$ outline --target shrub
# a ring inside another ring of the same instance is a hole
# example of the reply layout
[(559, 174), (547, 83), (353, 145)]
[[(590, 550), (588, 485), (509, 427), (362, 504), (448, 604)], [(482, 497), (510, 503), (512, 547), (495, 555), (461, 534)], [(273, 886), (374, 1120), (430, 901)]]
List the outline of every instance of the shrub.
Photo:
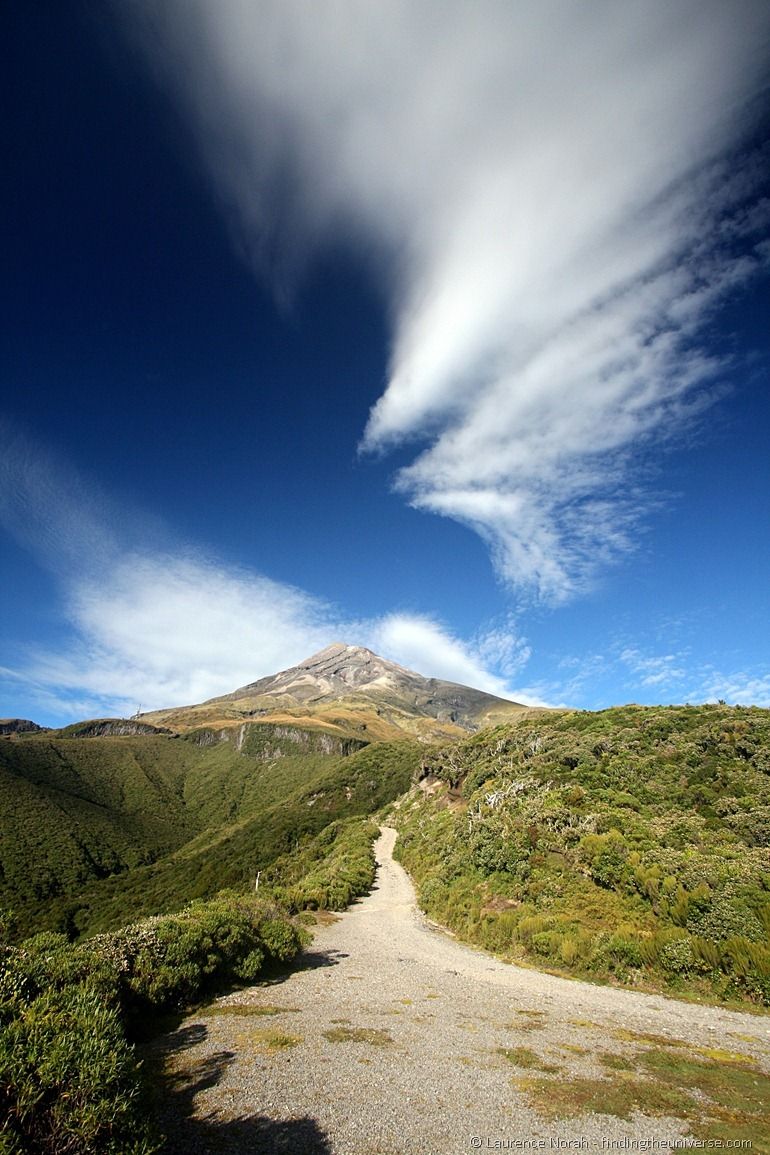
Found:
[(147, 1155), (156, 1149), (142, 1112), (138, 1063), (126, 1035), (141, 1014), (181, 1005), (234, 980), (254, 981), (266, 960), (285, 961), (298, 952), (303, 940), (301, 932), (276, 905), (223, 892), (215, 901), (194, 903), (179, 914), (153, 918), (73, 947), (61, 934), (39, 934), (18, 947), (0, 947), (0, 1106), (6, 1150), (84, 1155), (98, 1151), (110, 1155)]
[(92, 942), (91, 949), (117, 964), (123, 1003), (130, 1014), (161, 1010), (181, 1005), (234, 980), (254, 980), (264, 960), (286, 961), (301, 949), (303, 939), (300, 930), (273, 904), (222, 892), (216, 899), (192, 904), (179, 914), (152, 918), (118, 932), (100, 936)]
[[(159, 1148), (153, 1143), (140, 1100), (138, 1067), (115, 1006), (105, 1004), (99, 985), (85, 980), (39, 990), (28, 977), (20, 983), (12, 975), (17, 958), (9, 952), (5, 956), (3, 1018), (0, 1028), (0, 1110), (9, 1151), (35, 1151), (79, 1155), (99, 1151), (109, 1155), (145, 1155)], [(15, 988), (15, 998), (7, 996)]]
[(604, 834), (588, 834), (580, 842), (581, 857), (588, 863), (592, 879), (600, 885), (609, 889), (614, 888), (631, 879), (632, 875), (627, 862), (627, 843), (619, 831), (613, 829)]
[[(422, 903), (460, 934), (499, 950), (549, 958), (600, 979), (646, 967), (646, 982), (707, 995), (770, 1002), (770, 976), (764, 973), (764, 944), (770, 942), (770, 881), (766, 855), (770, 826), (770, 711), (721, 707), (623, 708), (594, 713), (576, 711), (514, 721), (475, 735), (442, 752), (443, 764), (451, 767), (452, 798), (444, 787), (428, 796), (412, 795), (392, 816), (400, 831), (397, 852), (419, 887)], [(491, 894), (516, 901), (511, 917), (484, 907)]]
[(691, 944), (689, 938), (676, 938), (666, 942), (659, 951), (659, 961), (664, 970), (673, 974), (688, 974), (693, 967), (695, 961)]

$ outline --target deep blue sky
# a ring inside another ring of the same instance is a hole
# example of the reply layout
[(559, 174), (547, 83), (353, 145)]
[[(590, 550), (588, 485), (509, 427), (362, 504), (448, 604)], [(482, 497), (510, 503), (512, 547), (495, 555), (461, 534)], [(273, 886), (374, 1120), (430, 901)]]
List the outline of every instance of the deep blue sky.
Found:
[[(207, 598), (206, 566), (232, 582), (268, 579), (301, 591), (311, 607), (291, 617), (284, 648), (281, 609), (263, 644), (255, 627), (252, 677), (302, 658), (305, 631), (311, 649), (340, 630), (430, 674), (470, 678), (477, 668), (525, 698), (592, 708), (630, 700), (649, 702), (717, 698), (770, 705), (768, 598), (770, 489), (767, 270), (722, 296), (699, 334), (699, 348), (731, 358), (701, 389), (721, 394), (698, 418), (627, 447), (623, 487), (646, 505), (622, 549), (565, 598), (542, 596), (490, 558), (489, 533), (409, 505), (392, 480), (432, 438), (429, 431), (378, 452), (358, 452), (369, 413), (386, 388), (398, 313), (375, 251), (342, 224), (312, 256), (289, 302), (281, 301), (243, 255), (186, 111), (101, 4), (9, 2), (0, 15), (3, 181), (1, 415), (10, 450), (0, 554), (5, 592), (0, 608), (0, 665), (6, 669), (0, 713), (59, 723), (80, 712), (108, 712), (126, 705), (146, 678), (149, 708), (171, 703), (156, 697), (216, 693), (244, 681), (251, 655), (239, 652), (228, 683), (227, 654), (209, 652), (214, 620), (189, 621), (190, 635), (200, 631), (199, 652), (169, 632), (169, 668), (141, 667), (141, 629), (164, 630), (164, 567), (198, 566), (193, 617)], [(117, 675), (126, 661), (109, 616), (130, 613), (113, 589), (114, 572), (139, 554), (157, 565), (146, 598), (156, 598), (157, 619), (136, 621), (133, 677), (125, 685)], [(75, 543), (65, 563), (52, 545), (43, 477), (68, 499), (53, 531)], [(112, 539), (105, 561), (88, 557), (94, 531), (80, 525), (83, 500), (98, 507), (99, 532)], [(761, 142), (761, 117), (742, 155)], [(764, 190), (756, 181), (749, 199), (757, 204)]]

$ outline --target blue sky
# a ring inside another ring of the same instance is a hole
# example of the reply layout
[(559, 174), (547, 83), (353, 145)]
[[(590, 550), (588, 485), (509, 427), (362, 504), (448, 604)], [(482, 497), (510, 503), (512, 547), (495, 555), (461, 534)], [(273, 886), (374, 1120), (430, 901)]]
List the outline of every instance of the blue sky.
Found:
[(50, 723), (200, 700), (294, 663), (333, 640), (361, 643), (424, 673), (478, 685), (523, 701), (597, 708), (624, 702), (732, 701), (770, 706), (768, 599), (770, 508), (768, 72), (770, 9), (759, 0), (624, 4), (402, 1), (311, 6), (290, 0), (124, 0), (31, 5), (12, 0), (0, 12), (3, 157), (0, 520), (0, 713)]

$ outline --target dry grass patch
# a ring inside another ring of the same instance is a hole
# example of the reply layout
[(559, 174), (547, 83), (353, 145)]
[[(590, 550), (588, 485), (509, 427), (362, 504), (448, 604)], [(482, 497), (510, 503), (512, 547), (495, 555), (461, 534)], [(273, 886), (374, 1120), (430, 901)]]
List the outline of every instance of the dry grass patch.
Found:
[(255, 1044), (261, 1049), (265, 1050), (269, 1053), (273, 1053), (299, 1045), (303, 1040), (301, 1036), (296, 1036), (272, 1030), (265, 1029), (256, 1031), (249, 1035), (249, 1041)]
[(549, 1063), (534, 1051), (525, 1047), (515, 1047), (513, 1048), (498, 1048), (498, 1053), (505, 1057), (508, 1061), (518, 1067), (526, 1069), (536, 1069), (546, 1073), (557, 1073), (562, 1069), (558, 1066)]
[(597, 1056), (601, 1065), (612, 1070), (621, 1071), (630, 1071), (634, 1070), (634, 1064), (628, 1057), (611, 1052), (605, 1052)]
[(543, 1029), (547, 1025), (545, 1013), (541, 1011), (524, 1009), (517, 1009), (514, 1013), (518, 1016), (518, 1020), (511, 1024), (511, 1028), (520, 1031), (531, 1031)]
[(219, 1015), (252, 1016), (271, 1016), (289, 1013), (299, 1013), (300, 1008), (267, 1004), (261, 1005), (238, 1003), (231, 1004), (214, 1004), (202, 1009), (201, 1014), (207, 1017)]
[(301, 913), (309, 916), (307, 922), (324, 927), (332, 925), (340, 920), (340, 915), (327, 910), (315, 910)]
[(703, 1141), (719, 1140), (723, 1142), (750, 1139), (754, 1155), (770, 1155), (770, 1078), (751, 1058), (704, 1048), (693, 1048), (684, 1053), (685, 1043), (665, 1039), (665, 1046), (655, 1046), (628, 1057), (607, 1051), (598, 1060), (613, 1072), (613, 1077), (542, 1078), (532, 1077), (517, 1079), (516, 1084), (528, 1097), (533, 1108), (546, 1119), (572, 1117), (588, 1113), (611, 1115), (626, 1119), (636, 1115), (652, 1117), (671, 1116), (688, 1124), (693, 1138)]
[(376, 1046), (390, 1045), (393, 1041), (389, 1031), (371, 1028), (360, 1028), (345, 1026), (341, 1026), (323, 1032), (323, 1037), (332, 1043), (355, 1042), (367, 1043)]
[[(584, 1077), (570, 1078), (531, 1078), (517, 1079), (516, 1086), (525, 1092), (535, 1110), (545, 1119), (568, 1118), (590, 1113), (610, 1115), (626, 1119), (637, 1113), (653, 1116), (667, 1115), (682, 1118), (684, 1102), (680, 1089), (666, 1087), (650, 1080), (619, 1080), (615, 1082), (609, 1079)], [(689, 1106), (694, 1107), (693, 1101), (689, 1099)]]
[(688, 1042), (653, 1033), (639, 1032), (623, 1028), (617, 1028), (610, 1032), (613, 1037), (621, 1041), (667, 1047), (689, 1047)]

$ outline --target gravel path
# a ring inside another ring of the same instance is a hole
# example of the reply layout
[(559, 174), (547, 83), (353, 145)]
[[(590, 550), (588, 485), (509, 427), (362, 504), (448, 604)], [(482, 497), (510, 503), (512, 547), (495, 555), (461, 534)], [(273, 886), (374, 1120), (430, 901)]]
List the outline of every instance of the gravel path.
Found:
[(679, 1119), (597, 1115), (547, 1122), (532, 1111), (521, 1078), (541, 1073), (518, 1069), (502, 1051), (525, 1047), (566, 1076), (608, 1074), (596, 1061), (597, 1052), (635, 1053), (634, 1032), (751, 1054), (766, 1068), (770, 1054), (769, 1019), (568, 980), (512, 966), (460, 944), (428, 925), (416, 907), (409, 877), (391, 857), (396, 832), (386, 828), (376, 846), (379, 867), (375, 889), (346, 913), (319, 927), (303, 967), (273, 982), (228, 995), (154, 1043), (150, 1059), (163, 1061), (168, 1081), (162, 1120), (173, 1153), (220, 1152), (386, 1155), (413, 1151), (428, 1155), (454, 1155), (474, 1149), (633, 1150), (644, 1139), (649, 1150), (665, 1148), (688, 1130)]

